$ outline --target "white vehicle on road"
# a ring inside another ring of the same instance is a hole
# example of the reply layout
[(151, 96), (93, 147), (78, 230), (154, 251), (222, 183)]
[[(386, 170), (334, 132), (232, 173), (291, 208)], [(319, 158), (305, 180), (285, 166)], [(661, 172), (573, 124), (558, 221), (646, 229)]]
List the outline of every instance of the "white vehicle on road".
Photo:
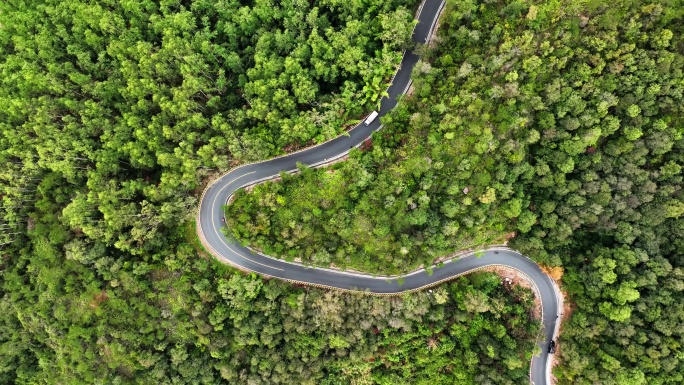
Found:
[[(544, 340), (549, 342), (540, 344), (541, 350), (538, 355), (531, 357), (530, 370), (530, 383), (540, 385), (551, 384), (551, 363), (549, 346), (553, 340), (552, 350), (557, 349), (556, 343), (558, 336), (563, 306), (563, 297), (553, 280), (532, 260), (515, 251), (502, 247), (497, 247), (446, 260), (442, 267), (432, 266), (435, 270), (434, 276), (424, 268), (403, 276), (381, 277), (343, 271), (305, 266), (295, 262), (282, 261), (253, 250), (226, 236), (220, 230), (225, 226), (222, 206), (227, 204), (233, 195), (242, 188), (280, 177), (276, 170), (297, 170), (297, 162), (304, 161), (315, 166), (335, 159), (339, 159), (354, 147), (361, 145), (375, 129), (367, 127), (380, 117), (378, 111), (373, 111), (363, 122), (365, 127), (355, 127), (358, 133), (351, 138), (337, 138), (323, 144), (318, 148), (311, 148), (261, 162), (236, 167), (207, 186), (202, 194), (196, 220), (199, 239), (208, 251), (221, 262), (235, 266), (240, 269), (298, 284), (305, 284), (321, 288), (381, 295), (398, 295), (431, 287), (447, 280), (489, 266), (507, 266), (527, 277), (541, 306), (541, 318), (544, 329)], [(419, 13), (416, 40), (420, 40), (419, 36), (430, 35), (445, 4), (444, 0), (423, 0), (424, 6)], [(390, 110), (403, 89), (405, 94), (411, 84), (410, 75), (415, 63), (415, 58), (405, 54), (393, 80), (395, 91), (388, 92), (386, 108)], [(320, 156), (329, 156), (320, 162)]]
[(373, 111), (366, 119), (364, 122), (365, 127), (366, 126), (369, 126), (377, 117), (380, 114), (376, 111)]

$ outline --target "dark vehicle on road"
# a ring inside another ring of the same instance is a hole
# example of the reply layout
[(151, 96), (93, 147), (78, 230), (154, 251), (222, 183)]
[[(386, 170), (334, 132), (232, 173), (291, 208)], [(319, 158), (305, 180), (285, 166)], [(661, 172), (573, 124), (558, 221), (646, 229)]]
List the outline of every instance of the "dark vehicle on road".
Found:
[(556, 347), (555, 341), (551, 340), (548, 346), (548, 353), (552, 354), (555, 353)]

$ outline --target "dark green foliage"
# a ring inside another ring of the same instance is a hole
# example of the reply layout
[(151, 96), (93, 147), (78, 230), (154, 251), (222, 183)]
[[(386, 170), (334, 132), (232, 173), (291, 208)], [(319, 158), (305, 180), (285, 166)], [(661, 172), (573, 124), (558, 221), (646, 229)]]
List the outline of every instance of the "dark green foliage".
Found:
[[(385, 299), (300, 288), (239, 273), (199, 255), (194, 228), (186, 222), (197, 202), (192, 194), (209, 170), (279, 153), (283, 147), (331, 138), (375, 102), (396, 65), (411, 28), (413, 1), (254, 1), (241, 3), (229, 1), (0, 1), (0, 314), (0, 384), (321, 384), (379, 383), (391, 378), (410, 383), (448, 380), (453, 373), (467, 382), (523, 383), (538, 324), (530, 319), (530, 291), (518, 289), (509, 295), (492, 274), (470, 277), (428, 293)], [(461, 308), (455, 300), (482, 292), (489, 309)], [(421, 358), (413, 363), (396, 357)]]
[[(349, 162), (333, 172), (308, 171), (281, 184), (267, 184), (244, 196), (228, 209), (238, 236), (278, 255), (300, 257), (311, 263), (330, 263), (382, 272), (397, 272), (428, 263), (446, 251), (493, 241), (515, 230), (511, 245), (544, 264), (565, 267), (564, 283), (577, 306), (558, 346), (563, 363), (556, 371), (561, 384), (681, 384), (684, 380), (684, 295), (684, 220), (683, 170), (684, 162), (684, 42), (684, 7), (681, 1), (633, 2), (484, 2), (453, 0), (442, 20), (439, 43), (414, 70), (415, 94), (384, 120), (385, 128)], [(287, 207), (260, 205), (272, 194), (288, 203)], [(291, 200), (299, 194), (312, 199)]]
[[(64, 206), (62, 222), (88, 236), (133, 254), (151, 254), (164, 243), (164, 228), (172, 226), (197, 203), (189, 195), (212, 168), (224, 169), (241, 161), (261, 159), (280, 153), (285, 148), (333, 137), (379, 97), (395, 69), (414, 23), (408, 9), (415, 0), (377, 1), (362, 7), (355, 3), (256, 0), (250, 7), (226, 1), (163, 2), (159, 5), (149, 1), (101, 2), (52, 0), (31, 2), (3, 2), (0, 6), (0, 161), (11, 166), (2, 179), (30, 191), (35, 183), (13, 181), (19, 175), (52, 171), (62, 176), (73, 189)], [(6, 207), (19, 207), (14, 190), (7, 193)]]
[(1, 308), (4, 315), (0, 320), (0, 383), (58, 383), (81, 384), (188, 383), (317, 384), (335, 377), (336, 384), (383, 383), (388, 378), (401, 378), (403, 382), (440, 381), (445, 384), (456, 375), (465, 383), (479, 384), (484, 377), (501, 384), (524, 384), (539, 323), (531, 321), (532, 292), (518, 288), (508, 294), (497, 275), (478, 274), (435, 289), (398, 298), (382, 298), (297, 288), (276, 280), (266, 281), (253, 275), (246, 276), (202, 259), (186, 244), (177, 245), (163, 263), (133, 262), (118, 252), (102, 253), (93, 268), (75, 260), (74, 250), (67, 248), (65, 260), (60, 241), (45, 236), (46, 232), (67, 232), (55, 219), (55, 205), (47, 202), (59, 197), (49, 189), (41, 198), (47, 200), (27, 240), (33, 246), (15, 249), (18, 254), (3, 267)]

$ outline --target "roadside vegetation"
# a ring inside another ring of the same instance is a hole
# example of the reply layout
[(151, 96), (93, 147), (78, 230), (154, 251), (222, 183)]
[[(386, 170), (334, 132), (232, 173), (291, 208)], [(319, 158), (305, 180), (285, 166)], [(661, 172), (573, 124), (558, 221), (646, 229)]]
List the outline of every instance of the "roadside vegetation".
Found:
[(239, 239), (276, 256), (301, 259), (304, 263), (357, 269), (378, 273), (397, 273), (427, 264), (452, 251), (510, 239), (508, 244), (545, 265), (564, 271), (563, 283), (576, 307), (564, 328), (558, 351), (562, 362), (555, 372), (560, 384), (681, 384), (684, 380), (684, 257), (684, 198), (682, 172), (684, 161), (684, 126), (682, 100), (684, 92), (684, 7), (680, 1), (542, 2), (452, 0), (444, 16), (434, 50), (425, 50), (424, 60), (414, 68), (415, 92), (382, 121), (386, 127), (350, 156), (350, 160), (331, 169), (308, 170), (242, 194), (227, 209), (230, 229)]
[(27, 3), (5, 2), (0, 6), (0, 72), (3, 81), (0, 90), (0, 161), (2, 168), (4, 218), (9, 221), (26, 220), (26, 215), (16, 213), (46, 177), (65, 190), (61, 221), (84, 235), (67, 241), (101, 242), (131, 254), (155, 254), (167, 240), (163, 227), (174, 226), (196, 206), (194, 191), (212, 170), (222, 170), (241, 162), (267, 158), (290, 148), (332, 137), (376, 102), (397, 66), (412, 29), (414, 0), (374, 1), (364, 5), (324, 1), (312, 5), (299, 1), (255, 1), (250, 7), (224, 1), (164, 2), (157, 4), (150, 1), (119, 3), (51, 0)]
[(227, 1), (52, 1), (0, 1), (0, 360), (0, 384), (323, 384), (452, 383), (455, 377), (462, 383), (525, 384), (539, 323), (531, 318), (531, 292), (517, 288), (505, 288), (493, 274), (476, 274), (433, 290), (397, 298), (376, 298), (298, 287), (237, 272), (218, 263), (200, 250), (191, 221), (199, 185), (208, 174), (236, 163), (269, 157), (290, 148), (332, 137), (375, 104), (406, 45), (417, 1), (256, 1), (239, 3)]

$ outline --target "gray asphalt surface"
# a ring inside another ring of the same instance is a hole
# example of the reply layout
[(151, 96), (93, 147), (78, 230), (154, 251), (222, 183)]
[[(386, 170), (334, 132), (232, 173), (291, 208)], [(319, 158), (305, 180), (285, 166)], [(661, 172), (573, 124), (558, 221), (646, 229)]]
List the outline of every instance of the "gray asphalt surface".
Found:
[[(502, 265), (520, 270), (534, 282), (541, 297), (545, 340), (540, 343), (542, 354), (532, 358), (531, 381), (535, 385), (547, 384), (548, 343), (553, 337), (558, 311), (558, 302), (551, 279), (540, 270), (539, 266), (528, 258), (508, 249), (489, 250), (479, 257), (472, 255), (446, 263), (442, 267), (433, 269), (433, 275), (428, 275), (424, 270), (401, 277), (404, 281), (400, 286), (396, 277), (377, 277), (327, 269), (312, 268), (279, 260), (256, 253), (234, 240), (227, 237), (221, 232), (223, 212), (221, 208), (236, 190), (276, 176), (282, 171), (295, 170), (298, 162), (309, 165), (314, 165), (344, 155), (352, 147), (359, 145), (381, 126), (379, 117), (369, 126), (360, 124), (349, 132), (349, 137), (343, 136), (310, 149), (255, 164), (239, 167), (215, 181), (205, 190), (198, 213), (198, 233), (203, 243), (217, 259), (245, 270), (272, 277), (338, 289), (365, 291), (378, 294), (400, 293), (434, 285), (445, 280), (491, 265)], [(397, 103), (397, 97), (403, 94), (409, 83), (412, 69), (419, 59), (416, 54), (407, 52), (388, 92), (389, 96), (381, 100), (380, 116), (386, 115)], [(431, 31), (435, 20), (443, 5), (441, 0), (425, 0), (412, 38), (414, 42), (423, 43)]]

